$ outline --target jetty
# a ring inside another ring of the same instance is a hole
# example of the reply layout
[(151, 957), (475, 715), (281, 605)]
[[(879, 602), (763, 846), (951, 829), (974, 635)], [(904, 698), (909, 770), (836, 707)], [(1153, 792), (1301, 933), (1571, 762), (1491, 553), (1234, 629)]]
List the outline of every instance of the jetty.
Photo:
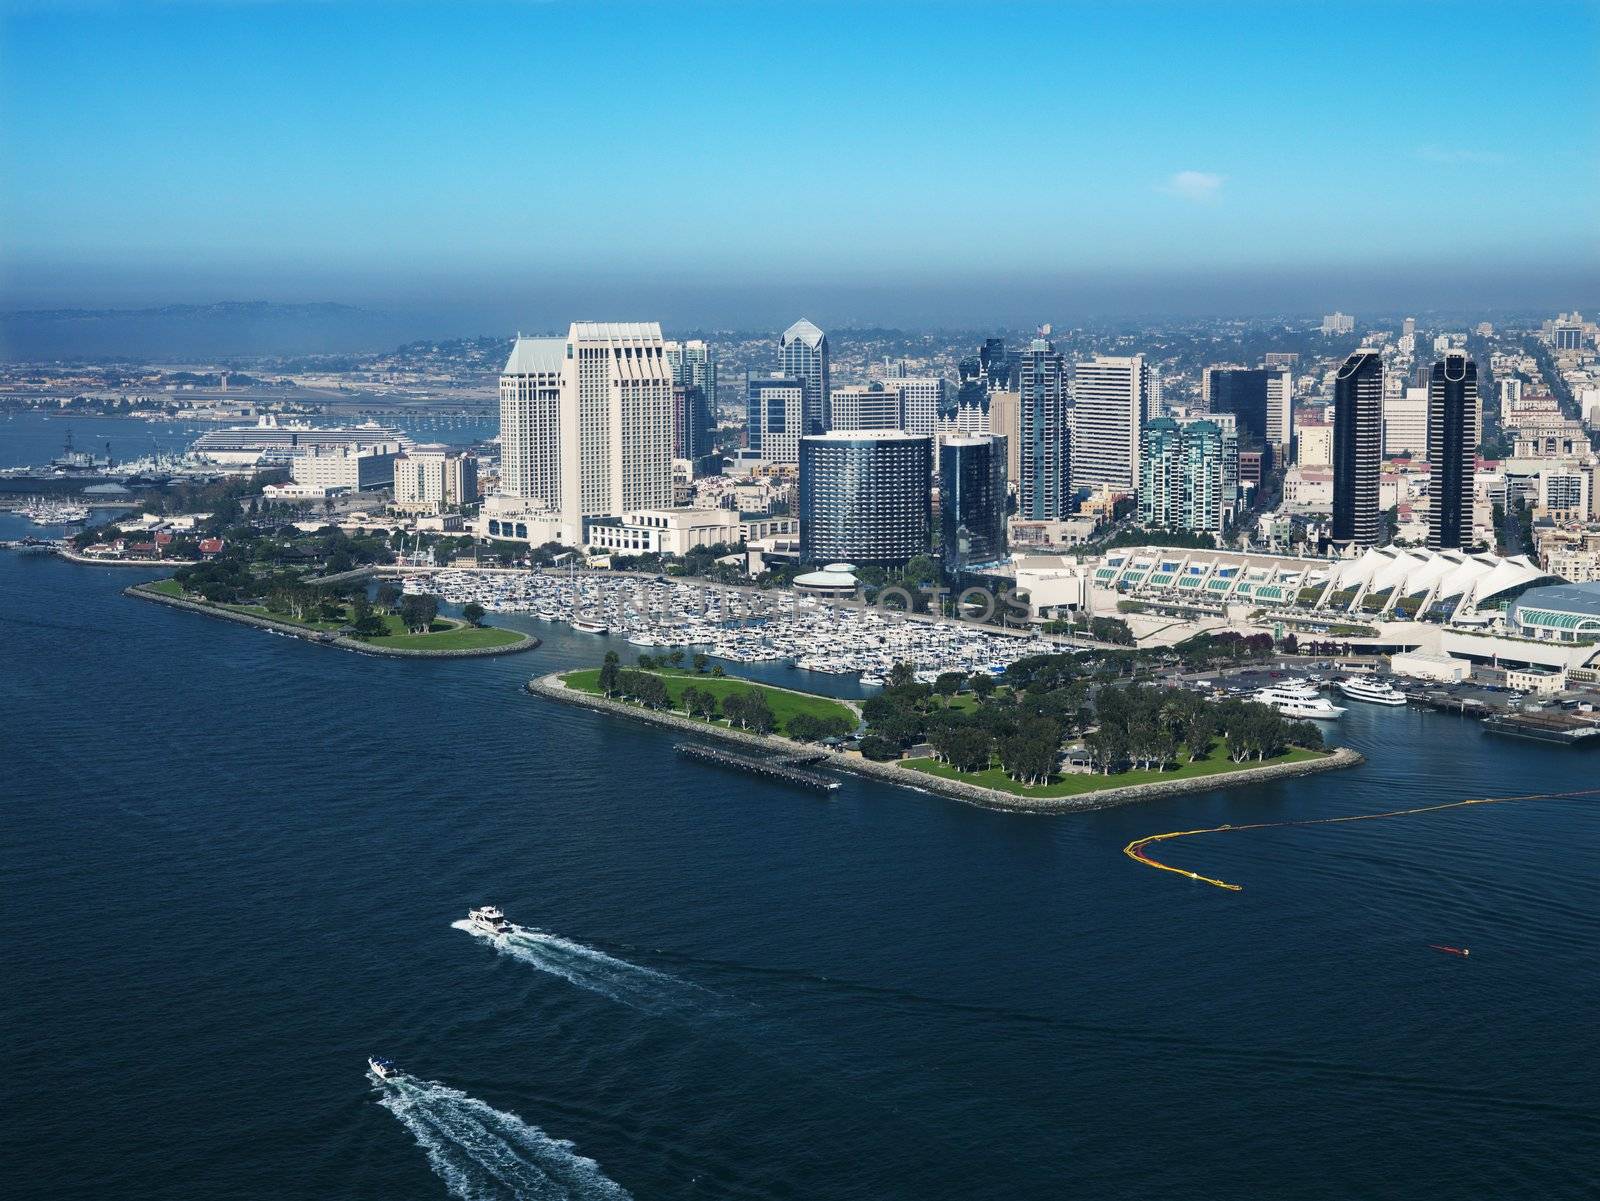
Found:
[(692, 743), (675, 744), (675, 752), (689, 759), (746, 772), (768, 779), (820, 791), (830, 791), (839, 787), (838, 782), (818, 773), (804, 770), (799, 764), (818, 762), (826, 757), (822, 755), (802, 755), (762, 758)]

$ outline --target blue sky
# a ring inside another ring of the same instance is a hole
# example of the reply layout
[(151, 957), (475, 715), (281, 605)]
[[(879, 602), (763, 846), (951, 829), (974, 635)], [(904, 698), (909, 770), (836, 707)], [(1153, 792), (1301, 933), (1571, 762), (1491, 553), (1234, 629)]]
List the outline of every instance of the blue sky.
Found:
[(531, 2), (490, 4), (0, 0), (0, 305), (132, 303), (238, 298), (505, 304), (659, 302), (721, 320), (717, 297), (804, 296), (859, 321), (919, 288), (934, 314), (1064, 287), (1084, 304), (1161, 311), (1164, 297), (1214, 295), (1216, 304), (1354, 302), (1398, 290), (1393, 303), (1512, 302), (1548, 283), (1551, 305), (1595, 295), (1600, 232), (1600, 3), (1100, 3), (1096, 4)]

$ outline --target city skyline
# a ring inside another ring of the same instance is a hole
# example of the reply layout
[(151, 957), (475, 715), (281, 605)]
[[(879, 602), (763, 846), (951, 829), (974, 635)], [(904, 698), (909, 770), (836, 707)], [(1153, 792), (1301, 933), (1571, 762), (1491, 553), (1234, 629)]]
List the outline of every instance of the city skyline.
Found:
[[(1599, 92), (1583, 54), (1600, 22), (1593, 5), (1561, 4), (1526, 12), (1470, 3), (1394, 10), (1380, 6), (991, 6), (981, 24), (944, 20), (947, 4), (852, 7), (850, 37), (782, 39), (790, 11), (778, 5), (436, 5), (130, 4), (112, 6), (20, 4), (0, 16), (9, 64), (0, 97), (16, 113), (5, 149), (0, 218), (8, 229), (0, 307), (117, 306), (256, 298), (430, 309), (484, 329), (556, 325), (574, 313), (647, 315), (675, 327), (779, 320), (802, 311), (827, 328), (854, 324), (983, 321), (1012, 325), (1076, 315), (1591, 304), (1600, 284), (1595, 177)], [(484, 70), (484, 56), (504, 44), (545, 46), (538, 77)], [(518, 149), (528, 130), (581, 129), (572, 150)], [(1024, 37), (1037, 57), (1024, 72), (976, 51)], [(649, 194), (615, 184), (615, 158), (646, 163)], [(825, 115), (825, 97), (866, 73), (848, 114)], [(72, 104), (31, 104), (72, 77)], [(1449, 56), (1421, 52), (1447, 35)], [(588, 69), (602, 48), (612, 69)], [(667, 153), (692, 137), (696, 154)]]

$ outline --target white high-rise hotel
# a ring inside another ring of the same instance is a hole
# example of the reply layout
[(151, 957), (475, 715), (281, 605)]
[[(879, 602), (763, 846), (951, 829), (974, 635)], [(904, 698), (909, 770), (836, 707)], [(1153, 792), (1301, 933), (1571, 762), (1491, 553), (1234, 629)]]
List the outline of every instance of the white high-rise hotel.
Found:
[(502, 493), (560, 521), (552, 536), (567, 545), (582, 545), (584, 518), (672, 505), (673, 377), (659, 323), (576, 322), (565, 337), (518, 338), (501, 379)]
[(1124, 357), (1097, 356), (1094, 360), (1076, 363), (1074, 389), (1075, 423), (1072, 441), (1071, 478), (1074, 487), (1102, 485), (1117, 491), (1130, 492), (1137, 490), (1140, 458), (1140, 430), (1146, 414), (1148, 375), (1143, 355)]

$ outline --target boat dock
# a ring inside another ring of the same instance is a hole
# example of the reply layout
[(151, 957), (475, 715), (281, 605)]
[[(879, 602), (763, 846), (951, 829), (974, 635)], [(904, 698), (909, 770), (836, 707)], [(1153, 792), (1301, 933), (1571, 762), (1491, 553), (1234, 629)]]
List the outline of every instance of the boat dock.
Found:
[(1483, 723), (1485, 731), (1504, 735), (1560, 745), (1589, 745), (1600, 736), (1600, 728), (1591, 722), (1565, 714), (1551, 713), (1505, 713), (1486, 718)]
[(815, 754), (761, 758), (697, 744), (676, 744), (675, 749), (680, 755), (697, 761), (744, 771), (779, 782), (792, 784), (820, 791), (830, 791), (839, 787), (838, 782), (818, 773), (805, 770), (798, 765), (817, 762), (826, 757), (819, 753)]

